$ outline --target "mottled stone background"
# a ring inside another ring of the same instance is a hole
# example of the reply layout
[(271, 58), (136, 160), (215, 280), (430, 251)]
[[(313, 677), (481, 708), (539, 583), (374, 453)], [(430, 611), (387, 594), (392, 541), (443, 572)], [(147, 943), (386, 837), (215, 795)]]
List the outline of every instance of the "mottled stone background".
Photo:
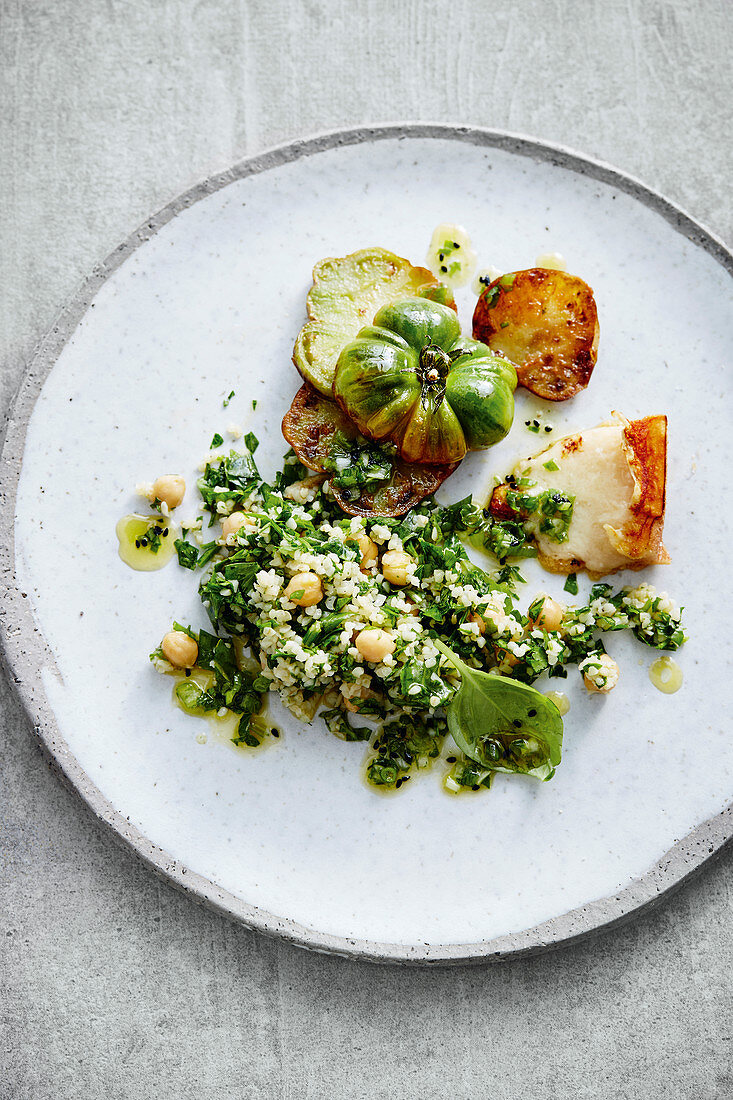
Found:
[[(427, 972), (375, 967), (311, 955), (247, 932), (175, 893), (114, 844), (48, 770), (6, 679), (1, 680), (2, 714), (0, 921), (1, 1100), (300, 1098), (597, 1098), (725, 1100), (733, 1096), (731, 971), (731, 850), (657, 910), (592, 942), (514, 964)], [(411, 120), (461, 122), (507, 129), (570, 145), (640, 176), (731, 242), (733, 4), (728, 0), (454, 0), (360, 0), (197, 0), (1, 0), (0, 31), (2, 100), (0, 154), (0, 406), (8, 406), (35, 343), (88, 270), (153, 211), (202, 178), (251, 152), (316, 131), (370, 122)]]

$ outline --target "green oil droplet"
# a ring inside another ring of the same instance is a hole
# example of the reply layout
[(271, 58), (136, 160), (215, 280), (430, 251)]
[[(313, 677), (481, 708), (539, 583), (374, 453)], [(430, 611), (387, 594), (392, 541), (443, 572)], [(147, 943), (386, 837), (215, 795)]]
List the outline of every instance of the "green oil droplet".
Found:
[[(175, 551), (174, 541), (179, 537), (178, 529), (168, 516), (129, 514), (120, 519), (116, 526), (116, 533), (119, 543), (119, 557), (131, 568), (138, 571), (153, 571), (164, 567), (171, 559)], [(149, 534), (151, 527), (159, 529), (160, 544), (156, 553), (151, 549)], [(148, 544), (143, 546), (143, 540)], [(162, 534), (167, 530), (168, 535)]]

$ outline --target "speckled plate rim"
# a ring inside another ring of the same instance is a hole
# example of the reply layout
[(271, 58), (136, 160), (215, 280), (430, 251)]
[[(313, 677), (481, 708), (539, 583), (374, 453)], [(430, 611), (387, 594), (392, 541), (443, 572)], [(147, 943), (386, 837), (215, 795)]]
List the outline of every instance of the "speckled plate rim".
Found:
[(242, 901), (190, 869), (150, 841), (115, 808), (89, 778), (62, 737), (40, 681), (39, 667), (55, 660), (32, 614), (30, 602), (15, 582), (14, 515), (27, 426), (43, 384), (100, 287), (132, 253), (184, 209), (230, 183), (327, 150), (386, 139), (447, 139), (504, 151), (555, 165), (614, 186), (658, 213), (689, 241), (703, 249), (733, 275), (733, 255), (721, 240), (666, 198), (615, 168), (562, 147), (507, 132), (443, 124), (409, 123), (369, 126), (331, 132), (287, 143), (246, 159), (186, 191), (141, 226), (95, 268), (37, 346), (7, 416), (0, 467), (0, 580), (3, 590), (0, 612), (0, 641), (11, 680), (29, 716), (53, 771), (76, 792), (98, 820), (110, 828), (117, 841), (129, 848), (157, 874), (198, 901), (256, 931), (281, 938), (294, 945), (319, 952), (382, 963), (441, 965), (508, 960), (569, 944), (616, 925), (647, 909), (689, 878), (733, 838), (733, 803), (680, 840), (646, 873), (619, 892), (556, 917), (527, 930), (472, 944), (395, 944), (348, 938), (320, 932)]

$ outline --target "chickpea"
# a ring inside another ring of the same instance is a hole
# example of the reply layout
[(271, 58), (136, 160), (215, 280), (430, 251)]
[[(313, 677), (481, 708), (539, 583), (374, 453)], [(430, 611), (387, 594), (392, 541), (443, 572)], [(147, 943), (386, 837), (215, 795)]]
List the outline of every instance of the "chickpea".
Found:
[(620, 669), (616, 661), (608, 655), (604, 653), (582, 670), (584, 685), (589, 692), (606, 694), (616, 686), (620, 675)]
[(369, 628), (360, 632), (355, 639), (355, 645), (359, 652), (365, 660), (371, 663), (381, 662), (386, 656), (394, 651), (395, 647), (394, 639), (390, 633), (380, 628)]
[(156, 498), (167, 505), (169, 509), (174, 509), (181, 503), (184, 497), (186, 489), (185, 479), (179, 475), (167, 475), (159, 476), (153, 483), (153, 489), (154, 499)]
[(538, 611), (533, 615), (532, 620), (533, 624), (538, 627), (547, 631), (559, 631), (561, 626), (565, 610), (564, 606), (550, 596), (544, 596), (542, 604)]
[(391, 550), (384, 553), (382, 557), (382, 572), (385, 579), (392, 585), (402, 587), (408, 585), (407, 569), (413, 562), (412, 557), (403, 551), (397, 550)]
[(479, 629), (479, 633), (483, 635), (491, 627), (500, 632), (507, 626), (507, 615), (502, 609), (489, 605), (482, 607), (481, 614), (473, 610), (468, 617), (469, 621), (476, 623)]
[(297, 605), (303, 607), (309, 607), (318, 604), (324, 595), (321, 579), (317, 574), (310, 572), (303, 572), (293, 576), (285, 590), (285, 595)]
[(161, 649), (168, 662), (178, 668), (190, 668), (195, 665), (198, 657), (198, 646), (196, 641), (183, 631), (171, 631), (166, 634), (161, 643)]
[(222, 521), (222, 535), (226, 540), (232, 535), (236, 534), (247, 520), (246, 514), (240, 511), (234, 511)]
[(377, 545), (365, 534), (358, 538), (358, 543), (361, 554), (361, 560), (360, 565), (362, 570), (365, 571), (377, 561), (378, 551)]

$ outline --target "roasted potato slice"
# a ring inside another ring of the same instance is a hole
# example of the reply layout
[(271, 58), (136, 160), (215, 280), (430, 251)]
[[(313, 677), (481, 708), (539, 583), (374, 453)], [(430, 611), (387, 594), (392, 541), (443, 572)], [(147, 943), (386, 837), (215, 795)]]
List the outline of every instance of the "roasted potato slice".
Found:
[(507, 485), (498, 486), (493, 492), (488, 511), (498, 519), (522, 519), (536, 541), (540, 563), (551, 572), (563, 574), (585, 569), (594, 579), (626, 568), (635, 569), (671, 561), (662, 542), (665, 504), (667, 418), (659, 414), (630, 422), (616, 412), (612, 421), (558, 440), (540, 454), (516, 464), (513, 477), (530, 482), (529, 494), (546, 489), (574, 497), (572, 517), (565, 541), (557, 542), (533, 528), (533, 517), (515, 513), (507, 501)]
[(335, 403), (319, 394), (310, 385), (306, 384), (300, 388), (283, 420), (282, 427), (283, 435), (302, 463), (310, 469), (331, 474), (331, 488), (340, 507), (348, 514), (366, 516), (400, 516), (436, 490), (457, 466), (424, 466), (406, 463), (396, 456), (391, 457), (382, 449), (391, 467), (390, 478), (374, 487), (342, 487), (333, 476), (332, 442), (336, 433), (365, 448), (375, 446), (366, 441), (346, 415)]
[(456, 309), (453, 293), (426, 268), (415, 267), (407, 260), (379, 247), (372, 247), (338, 258), (327, 258), (318, 262), (313, 269), (313, 285), (308, 293), (306, 305), (309, 319), (298, 335), (293, 353), (293, 362), (305, 380), (324, 395), (330, 398), (337, 357), (344, 346), (354, 339), (361, 328), (369, 324), (380, 307), (400, 297), (415, 295), (434, 298)]
[(499, 354), (506, 356), (516, 367), (519, 384), (544, 399), (555, 401), (566, 400), (587, 386), (597, 359), (599, 328), (596, 305), (591, 288), (581, 279), (565, 272), (542, 268), (534, 268), (503, 275), (489, 284), (477, 302), (473, 318), (473, 336)]

